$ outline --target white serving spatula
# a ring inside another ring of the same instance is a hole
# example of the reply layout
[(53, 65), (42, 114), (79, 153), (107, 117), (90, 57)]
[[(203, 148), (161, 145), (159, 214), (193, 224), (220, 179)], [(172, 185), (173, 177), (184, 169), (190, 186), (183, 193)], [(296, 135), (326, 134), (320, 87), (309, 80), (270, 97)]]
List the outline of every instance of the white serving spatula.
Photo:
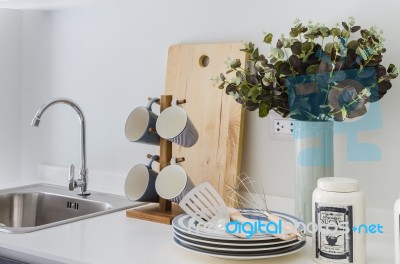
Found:
[[(210, 226), (216, 229), (222, 230), (226, 230), (226, 224), (230, 221), (237, 221), (242, 224), (247, 223), (254, 223), (259, 221), (247, 218), (240, 214), (239, 210), (233, 208), (227, 207), (225, 203), (217, 191), (208, 182), (204, 182), (194, 188), (188, 193), (183, 198), (179, 204), (184, 211), (198, 222), (206, 226)], [(271, 234), (276, 237), (285, 240), (291, 240), (296, 238), (296, 234)], [(232, 235), (243, 238), (246, 238), (246, 234), (241, 232), (236, 232)], [(265, 225), (268, 222), (262, 221)]]

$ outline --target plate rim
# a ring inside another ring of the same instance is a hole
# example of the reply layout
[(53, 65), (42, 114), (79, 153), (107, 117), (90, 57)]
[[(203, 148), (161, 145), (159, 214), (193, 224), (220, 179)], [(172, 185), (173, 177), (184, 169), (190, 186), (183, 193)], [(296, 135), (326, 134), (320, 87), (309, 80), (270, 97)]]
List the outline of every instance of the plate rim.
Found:
[[(219, 235), (221, 236), (210, 234), (212, 236), (208, 236), (206, 235), (201, 233), (197, 233), (189, 232), (177, 224), (180, 219), (184, 217), (188, 217), (190, 220), (190, 216), (184, 213), (177, 216), (173, 219), (172, 224), (173, 228), (178, 230), (185, 234), (199, 237), (207, 239), (210, 239), (226, 241), (251, 241), (253, 242), (258, 241), (263, 241), (277, 239), (277, 238), (269, 234), (262, 236), (261, 235), (245, 240), (236, 237), (232, 235), (226, 234), (226, 236)], [(288, 214), (275, 211), (271, 211), (271, 213), (278, 214), (281, 218), (283, 215), (286, 220), (290, 219), (302, 222), (299, 218)], [(245, 213), (248, 212), (255, 211), (255, 209), (245, 209), (239, 209)]]
[(213, 250), (213, 249), (222, 251), (237, 252), (250, 253), (250, 252), (271, 251), (279, 250), (287, 248), (292, 247), (301, 243), (302, 241), (298, 240), (293, 242), (292, 244), (281, 246), (273, 246), (269, 248), (265, 248), (261, 247), (255, 248), (250, 249), (245, 247), (243, 248), (236, 248), (218, 247), (211, 245), (201, 245), (192, 241), (183, 239), (185, 238), (180, 238), (178, 234), (174, 234), (174, 238), (175, 238), (180, 241), (180, 242), (185, 243), (191, 246), (198, 247), (207, 250)]
[(208, 256), (222, 259), (239, 260), (250, 260), (263, 259), (281, 257), (294, 254), (302, 250), (306, 244), (306, 241), (302, 241), (298, 246), (297, 244), (297, 248), (292, 251), (287, 252), (285, 253), (274, 255), (265, 255), (253, 256), (249, 255), (245, 256), (240, 256), (226, 255), (215, 253), (210, 253), (205, 251), (207, 250), (196, 249), (190, 248), (183, 245), (178, 241), (175, 239), (173, 239), (173, 243), (177, 246), (189, 252)]
[[(276, 245), (294, 242), (295, 241), (299, 241), (295, 238), (294, 238), (290, 240), (283, 240), (278, 238), (265, 240), (264, 242), (262, 241), (253, 241), (242, 239), (244, 240), (236, 240), (228, 241), (198, 237), (194, 235), (184, 233), (176, 229), (173, 229), (174, 232), (183, 237), (190, 240), (190, 239), (197, 240), (201, 242), (212, 244), (230, 246), (240, 246), (244, 247), (257, 246)], [(275, 240), (277, 241), (272, 241)]]

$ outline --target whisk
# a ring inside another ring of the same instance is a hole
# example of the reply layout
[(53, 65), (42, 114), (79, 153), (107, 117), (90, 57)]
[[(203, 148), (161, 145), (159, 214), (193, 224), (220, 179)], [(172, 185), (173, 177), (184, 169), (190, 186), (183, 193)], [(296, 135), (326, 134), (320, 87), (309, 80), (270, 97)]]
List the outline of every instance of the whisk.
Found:
[[(250, 177), (245, 173), (243, 173), (237, 176), (237, 180), (235, 186), (227, 185), (229, 189), (228, 198), (232, 201), (234, 205), (237, 205), (241, 208), (248, 208), (250, 207), (258, 213), (266, 216), (269, 221), (278, 224), (280, 220), (282, 224), (282, 234), (271, 234), (274, 236), (286, 240), (290, 238), (296, 238), (301, 241), (305, 241), (306, 237), (305, 233), (296, 228), (290, 223), (277, 215), (270, 212), (268, 208), (265, 193), (263, 188), (255, 180)], [(245, 191), (248, 195), (246, 195), (241, 191)]]

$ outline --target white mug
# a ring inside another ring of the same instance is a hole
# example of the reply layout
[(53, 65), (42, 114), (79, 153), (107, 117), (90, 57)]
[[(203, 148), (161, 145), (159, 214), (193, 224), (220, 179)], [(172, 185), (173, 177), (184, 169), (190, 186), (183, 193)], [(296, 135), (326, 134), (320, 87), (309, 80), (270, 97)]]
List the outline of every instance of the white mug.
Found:
[(155, 102), (159, 101), (159, 98), (152, 98), (146, 107), (143, 106), (135, 108), (130, 114), (126, 122), (125, 127), (125, 136), (129, 141), (154, 145), (159, 145), (160, 139), (158, 134), (148, 130), (155, 127), (158, 116), (151, 110), (152, 106)]
[(196, 144), (199, 137), (199, 134), (195, 127), (189, 118), (185, 110), (181, 107), (177, 105), (176, 100), (174, 100), (173, 105), (161, 112), (157, 120), (156, 125), (156, 129), (159, 136), (184, 147), (191, 147)]
[(152, 156), (151, 160), (148, 165), (140, 164), (137, 165), (131, 169), (126, 179), (124, 188), (126, 197), (130, 200), (134, 201), (147, 202), (159, 202), (159, 196), (155, 189), (155, 183), (158, 173), (152, 169), (152, 163), (160, 157), (156, 155)]
[(189, 177), (185, 171), (181, 166), (176, 164), (176, 158), (172, 158), (169, 166), (168, 166), (161, 170), (156, 179), (155, 188), (159, 196), (163, 198), (171, 201), (175, 203), (179, 203), (184, 196), (192, 189), (194, 188), (194, 185)]

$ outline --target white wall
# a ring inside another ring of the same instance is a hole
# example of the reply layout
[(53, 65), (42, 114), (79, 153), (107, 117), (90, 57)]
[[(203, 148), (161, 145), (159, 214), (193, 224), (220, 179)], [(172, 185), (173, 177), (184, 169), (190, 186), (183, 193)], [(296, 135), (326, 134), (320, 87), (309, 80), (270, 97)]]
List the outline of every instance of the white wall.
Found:
[[(301, 2), (292, 2), (253, 0), (202, 0), (163, 0), (88, 7), (83, 7), (45, 13), (40, 17), (24, 16), (24, 26), (27, 30), (24, 35), (23, 108), (22, 118), (23, 126), (23, 177), (32, 177), (38, 163), (65, 166), (72, 162), (79, 166), (79, 125), (73, 109), (57, 106), (44, 115), (39, 129), (28, 126), (36, 110), (45, 100), (58, 96), (74, 98), (82, 107), (87, 117), (88, 153), (88, 165), (90, 170), (124, 175), (136, 164), (145, 161), (145, 154), (157, 151), (154, 147), (129, 143), (124, 137), (124, 126), (127, 116), (134, 107), (145, 104), (147, 96), (155, 96), (163, 91), (168, 46), (177, 43), (193, 43), (250, 40), (260, 43), (264, 31), (273, 32), (276, 36), (289, 31), (293, 21), (297, 17), (306, 22), (310, 19), (332, 25), (353, 15), (359, 24), (367, 27), (375, 25), (385, 30), (387, 52), (384, 64), (394, 63), (400, 65), (397, 26), (400, 22), (398, 14), (399, 4), (395, 1), (378, 2), (370, 0), (345, 1), (339, 0), (331, 5), (321, 1), (305, 0)], [(344, 154), (346, 149), (346, 137), (341, 135), (335, 137), (336, 176), (348, 176), (360, 179), (367, 196), (368, 206), (383, 209), (391, 209), (399, 191), (400, 175), (397, 134), (400, 128), (397, 118), (398, 111), (396, 100), (400, 95), (399, 80), (395, 80), (393, 89), (382, 101), (383, 130), (361, 133), (361, 140), (379, 145), (383, 154), (381, 162), (349, 162)], [(294, 197), (295, 172), (294, 142), (274, 141), (268, 138), (267, 119), (259, 119), (254, 113), (247, 115), (243, 159), (243, 170), (261, 181), (268, 194)]]
[[(21, 50), (23, 64), (21, 81), (22, 83), (22, 93), (21, 97), (22, 107), (21, 125), (22, 129), (22, 178), (25, 180), (30, 180), (35, 178), (37, 173), (36, 167), (39, 161), (46, 161), (42, 154), (51, 150), (51, 138), (58, 136), (54, 133), (44, 134), (38, 129), (30, 126), (31, 120), (41, 104), (50, 98), (51, 89), (52, 69), (50, 63), (51, 50), (50, 27), (50, 13), (38, 11), (23, 11), (23, 32)], [(44, 121), (41, 127), (50, 132), (52, 123)], [(61, 142), (63, 138), (58, 139)]]
[(21, 94), (20, 78), (21, 70), (21, 59), (20, 52), (22, 16), (20, 11), (0, 10), (0, 101), (0, 110), (2, 118), (0, 125), (1, 136), (0, 139), (0, 183), (20, 180), (21, 154), (21, 127), (20, 123), (21, 111), (21, 102), (20, 98)]

